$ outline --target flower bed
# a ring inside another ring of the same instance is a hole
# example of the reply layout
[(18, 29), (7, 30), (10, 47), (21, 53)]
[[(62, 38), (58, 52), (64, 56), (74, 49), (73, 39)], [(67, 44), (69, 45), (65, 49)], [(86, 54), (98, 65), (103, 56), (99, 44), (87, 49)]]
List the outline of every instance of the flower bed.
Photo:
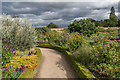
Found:
[(21, 78), (33, 78), (35, 74), (37, 71), (38, 67), (39, 67), (42, 56), (41, 52), (39, 48), (36, 48), (37, 52), (36, 54), (38, 57), (37, 61), (37, 65), (33, 68), (26, 68), (24, 72), (18, 77), (18, 79)]
[(3, 59), (2, 64), (2, 69), (1, 67), (2, 71), (2, 78), (16, 78), (20, 77), (20, 79), (22, 75), (25, 74), (24, 77), (21, 78), (23, 78), (34, 76), (34, 74), (32, 74), (29, 76), (29, 74), (26, 74), (30, 72), (30, 73), (34, 73), (38, 67), (39, 63), (40, 63), (41, 57), (42, 56), (41, 53), (40, 49), (36, 48), (37, 52), (34, 54), (32, 54), (30, 55), (28, 50), (27, 50), (23, 52), (22, 52), (18, 50), (13, 50), (13, 48), (9, 43), (9, 47), (8, 44), (4, 44), (2, 47), (2, 55), (3, 53), (2, 58), (3, 56), (2, 61)]

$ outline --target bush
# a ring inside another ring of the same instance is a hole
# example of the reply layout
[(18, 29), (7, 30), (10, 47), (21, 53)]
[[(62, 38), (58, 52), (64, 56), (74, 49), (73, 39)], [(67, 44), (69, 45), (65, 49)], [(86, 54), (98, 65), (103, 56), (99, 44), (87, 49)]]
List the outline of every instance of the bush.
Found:
[(46, 27), (51, 28), (60, 28), (58, 26), (53, 23), (51, 23)]
[(96, 27), (96, 32), (104, 32), (107, 31), (103, 28), (105, 27)]
[(44, 27), (39, 27), (34, 29), (38, 32), (36, 33), (39, 34), (39, 33), (45, 35), (47, 31), (48, 33), (49, 29), (50, 28)]
[(37, 37), (38, 41), (40, 39), (45, 39), (46, 37), (45, 38), (46, 33), (50, 31), (50, 29), (46, 27), (38, 27), (40, 28), (35, 28), (35, 29), (37, 33)]
[(80, 45), (82, 43), (82, 39), (86, 38), (82, 35), (81, 35), (77, 32), (73, 33), (69, 33), (66, 31), (65, 31), (61, 33), (59, 33), (55, 31), (50, 31), (46, 33), (46, 38), (49, 39), (50, 43), (50, 44), (55, 45), (57, 45), (62, 46), (62, 47), (67, 49), (67, 50), (71, 52), (77, 49)]
[(95, 33), (96, 29), (95, 24), (91, 22), (91, 21), (87, 19), (88, 20), (83, 19), (82, 21), (82, 19), (78, 21), (77, 20), (73, 21), (73, 23), (68, 26), (68, 28), (70, 31), (71, 32), (76, 32), (83, 33), (85, 35), (89, 36), (94, 33)]
[(30, 23), (26, 20), (25, 19), (24, 25), (23, 27), (22, 21), (18, 20), (20, 19), (16, 20), (12, 20), (11, 18), (7, 17), (8, 18), (2, 17), (1, 22), (2, 20), (2, 36), (5, 40), (6, 42), (11, 44), (12, 45), (17, 49), (24, 50), (30, 48), (34, 46), (34, 42), (36, 42), (36, 35), (35, 37), (36, 34), (34, 28), (31, 27)]
[(73, 55), (76, 57), (77, 61), (78, 61), (84, 65), (88, 66), (92, 64), (93, 64), (93, 62), (94, 58), (93, 60), (94, 56), (92, 52), (93, 49), (92, 46), (91, 46), (87, 43), (85, 43), (80, 46), (79, 47), (75, 53), (74, 51)]

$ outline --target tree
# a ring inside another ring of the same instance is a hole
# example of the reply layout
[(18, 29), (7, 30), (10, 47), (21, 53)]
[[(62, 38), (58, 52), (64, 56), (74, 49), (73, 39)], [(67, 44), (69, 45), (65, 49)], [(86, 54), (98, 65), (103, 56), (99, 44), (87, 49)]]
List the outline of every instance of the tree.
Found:
[(118, 21), (118, 27), (120, 27), (120, 18)]
[(60, 28), (58, 26), (51, 22), (47, 27), (50, 28)]
[(118, 22), (118, 18), (115, 14), (115, 10), (113, 6), (111, 9), (110, 17), (109, 15), (109, 20), (107, 22), (109, 27), (113, 27), (117, 26)]
[(91, 20), (90, 21), (95, 23), (97, 21), (91, 18), (87, 18), (87, 20)]
[(76, 32), (83, 33), (83, 35), (85, 35), (89, 36), (94, 33), (96, 32), (96, 28), (94, 23), (93, 23), (89, 20), (88, 19), (84, 20), (86, 19), (82, 19), (78, 21), (76, 20), (74, 20), (73, 23), (68, 26), (69, 31), (72, 32)]
[(11, 15), (12, 18), (19, 18), (19, 16), (17, 15)]
[[(2, 22), (1, 21), (2, 25), (2, 38), (4, 38), (7, 43), (9, 43), (17, 49), (22, 50), (28, 49), (34, 47), (34, 42), (36, 42), (36, 32), (32, 26), (31, 25), (29, 21), (27, 20), (24, 21), (24, 27), (21, 20), (20, 21), (18, 17), (18, 20), (11, 20), (11, 18), (7, 17), (7, 18), (3, 16), (1, 20)], [(11, 24), (8, 24), (9, 23)]]

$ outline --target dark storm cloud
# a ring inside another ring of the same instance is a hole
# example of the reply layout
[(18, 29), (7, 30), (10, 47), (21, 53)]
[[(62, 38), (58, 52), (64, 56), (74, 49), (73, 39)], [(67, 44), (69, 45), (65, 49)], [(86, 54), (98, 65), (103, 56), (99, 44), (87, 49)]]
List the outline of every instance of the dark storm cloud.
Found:
[(69, 24), (75, 19), (87, 18), (88, 17), (98, 20), (104, 19), (108, 18), (108, 17), (110, 10), (110, 9), (113, 5), (116, 9), (117, 11), (117, 3), (111, 3), (105, 2), (107, 3), (101, 2), (102, 3), (94, 2), (3, 2), (3, 8), (2, 6), (3, 13), (10, 15), (17, 14), (22, 18), (27, 18), (31, 21), (33, 25), (42, 26), (44, 26), (50, 23), (51, 22), (53, 22), (59, 26), (68, 26), (68, 24)]

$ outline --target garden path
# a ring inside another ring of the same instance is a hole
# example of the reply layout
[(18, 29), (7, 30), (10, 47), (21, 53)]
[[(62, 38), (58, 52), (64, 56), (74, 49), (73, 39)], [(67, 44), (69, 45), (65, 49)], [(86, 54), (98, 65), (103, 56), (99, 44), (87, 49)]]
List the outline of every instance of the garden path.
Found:
[(77, 74), (76, 73), (68, 62), (64, 56), (65, 55), (61, 55), (63, 54), (55, 50), (47, 48), (40, 48), (42, 53), (42, 59), (40, 65), (40, 66), (35, 76), (33, 77), (36, 78), (78, 78)]

